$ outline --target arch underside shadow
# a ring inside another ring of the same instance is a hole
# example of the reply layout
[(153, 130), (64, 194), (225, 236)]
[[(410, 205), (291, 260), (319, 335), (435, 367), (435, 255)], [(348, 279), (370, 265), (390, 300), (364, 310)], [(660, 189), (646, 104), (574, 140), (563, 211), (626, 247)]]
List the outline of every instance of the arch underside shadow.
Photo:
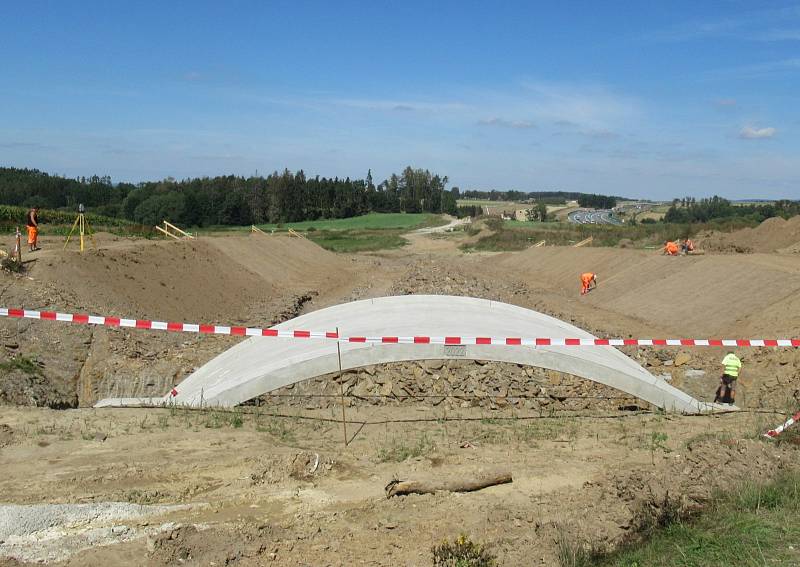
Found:
[[(276, 326), (280, 329), (326, 329), (343, 328), (343, 334), (370, 336), (427, 334), (434, 335), (551, 337), (593, 338), (583, 330), (543, 314), (512, 305), (480, 299), (445, 296), (397, 296), (343, 304), (313, 312)], [(614, 388), (666, 410), (694, 413), (712, 410), (716, 405), (699, 401), (652, 374), (612, 346), (575, 347), (555, 346), (403, 344), (341, 343), (341, 370), (348, 370), (376, 364), (426, 360), (483, 360), (534, 366), (577, 376)], [(189, 406), (231, 407), (288, 385), (340, 371), (336, 343), (332, 341), (253, 337), (238, 344), (200, 368), (177, 387), (178, 396), (146, 399), (118, 398), (103, 400), (97, 406), (111, 406), (171, 403)]]

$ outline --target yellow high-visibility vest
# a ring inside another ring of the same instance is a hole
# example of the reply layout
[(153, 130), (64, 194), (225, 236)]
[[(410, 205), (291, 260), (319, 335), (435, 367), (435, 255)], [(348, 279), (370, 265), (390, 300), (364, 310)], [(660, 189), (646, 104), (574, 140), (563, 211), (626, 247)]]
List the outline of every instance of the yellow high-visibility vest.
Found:
[(739, 358), (735, 354), (730, 353), (723, 358), (722, 363), (724, 367), (724, 374), (734, 377), (738, 377), (742, 364)]

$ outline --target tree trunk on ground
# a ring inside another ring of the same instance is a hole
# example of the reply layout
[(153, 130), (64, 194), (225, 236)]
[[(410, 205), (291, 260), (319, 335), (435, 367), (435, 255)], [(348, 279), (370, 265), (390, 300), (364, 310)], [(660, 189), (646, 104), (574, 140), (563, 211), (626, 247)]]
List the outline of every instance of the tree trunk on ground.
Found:
[(461, 478), (455, 479), (414, 481), (410, 480), (392, 480), (385, 488), (387, 498), (401, 495), (434, 493), (439, 491), (462, 492), (469, 492), (479, 490), (491, 486), (513, 482), (512, 475), (510, 471), (494, 471), (480, 474), (470, 479)]

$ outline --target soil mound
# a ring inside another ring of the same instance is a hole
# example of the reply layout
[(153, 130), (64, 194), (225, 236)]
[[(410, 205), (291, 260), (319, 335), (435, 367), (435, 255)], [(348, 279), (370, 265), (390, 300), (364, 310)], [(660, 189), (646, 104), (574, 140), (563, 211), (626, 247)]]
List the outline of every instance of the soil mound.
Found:
[(154, 241), (123, 242), (119, 245), (82, 254), (72, 252), (54, 253), (41, 257), (32, 273), (34, 278), (47, 281), (72, 293), (76, 300), (74, 304), (90, 311), (150, 318), (167, 318), (171, 320), (209, 322), (246, 319), (249, 311), (272, 296), (304, 291), (324, 281), (343, 277), (347, 264), (339, 258), (305, 239), (276, 236), (224, 237), (176, 242)]
[(788, 220), (778, 217), (767, 219), (755, 228), (747, 228), (729, 233), (711, 232), (702, 235), (697, 239), (701, 248), (712, 251), (723, 252), (748, 253), (758, 252), (767, 253), (786, 249), (790, 252), (794, 250), (800, 249), (800, 216), (795, 216)]
[(347, 279), (346, 274), (349, 264), (344, 258), (322, 248), (308, 239), (278, 235), (265, 236), (256, 234), (249, 236), (234, 236), (207, 239), (209, 244), (243, 269), (253, 273), (272, 285), (286, 287), (318, 286), (324, 283), (328, 287), (332, 283)]

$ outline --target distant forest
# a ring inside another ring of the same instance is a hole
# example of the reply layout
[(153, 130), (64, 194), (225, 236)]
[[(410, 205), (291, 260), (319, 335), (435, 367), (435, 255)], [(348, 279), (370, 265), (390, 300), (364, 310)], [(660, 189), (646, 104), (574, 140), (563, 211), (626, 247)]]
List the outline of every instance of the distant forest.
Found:
[(545, 191), (525, 192), (513, 190), (507, 191), (493, 191), (467, 190), (460, 194), (460, 198), (496, 201), (534, 201), (547, 204), (562, 204), (572, 200), (577, 201), (581, 207), (602, 208), (613, 208), (619, 200), (625, 200), (621, 197), (600, 195), (578, 192), (556, 191)]
[(316, 177), (308, 179), (303, 172), (276, 172), (266, 177), (249, 177), (227, 176), (178, 180), (170, 179), (154, 182), (113, 184), (109, 176), (73, 179), (52, 175), (33, 169), (0, 168), (0, 200), (1, 204), (64, 210), (77, 210), (78, 204), (84, 204), (87, 211), (115, 218), (123, 218), (145, 225), (155, 225), (166, 219), (184, 226), (242, 225), (353, 217), (370, 212), (446, 213), (457, 214), (456, 192), (445, 189), (449, 179), (425, 170), (408, 167), (399, 175), (395, 175), (375, 186), (370, 171), (364, 180)]
[(669, 223), (702, 223), (720, 219), (737, 218), (760, 222), (769, 218), (780, 216), (786, 218), (800, 214), (800, 201), (783, 200), (758, 204), (734, 204), (723, 198), (716, 196), (698, 200), (691, 197), (680, 199), (675, 199), (665, 215), (663, 221)]

